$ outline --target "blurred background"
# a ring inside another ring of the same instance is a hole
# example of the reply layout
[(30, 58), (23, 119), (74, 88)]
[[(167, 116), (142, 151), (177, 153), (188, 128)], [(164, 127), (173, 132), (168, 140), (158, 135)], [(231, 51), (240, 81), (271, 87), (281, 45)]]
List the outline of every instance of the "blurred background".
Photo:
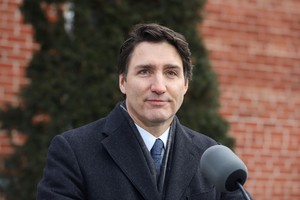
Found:
[[(219, 95), (218, 112), (228, 123), (227, 135), (235, 140), (234, 147), (235, 151), (248, 167), (249, 175), (245, 188), (250, 192), (254, 199), (265, 200), (293, 200), (300, 199), (300, 42), (300, 0), (208, 0), (198, 2), (200, 19), (190, 22), (201, 38), (206, 51), (202, 50), (217, 78)], [(17, 148), (24, 144), (30, 134), (19, 134), (29, 130), (26, 126), (26, 120), (29, 115), (33, 125), (40, 124), (33, 130), (45, 132), (58, 129), (45, 129), (47, 123), (55, 120), (50, 110), (44, 113), (43, 107), (50, 107), (51, 100), (45, 100), (45, 105), (37, 107), (27, 99), (28, 91), (22, 92), (26, 86), (39, 83), (33, 81), (33, 77), (43, 79), (47, 82), (45, 71), (61, 67), (55, 63), (64, 60), (63, 56), (67, 57), (68, 62), (77, 62), (72, 60), (72, 50), (84, 49), (90, 45), (95, 45), (93, 41), (76, 46), (71, 45), (80, 31), (84, 32), (87, 41), (89, 37), (89, 29), (81, 29), (79, 22), (73, 22), (76, 17), (76, 12), (85, 16), (85, 12), (80, 13), (76, 8), (76, 1), (42, 1), (0, 0), (0, 108), (4, 109), (1, 123), (5, 124), (0, 131), (0, 171), (4, 174), (20, 176), (19, 172), (14, 172), (16, 162), (6, 162), (7, 158), (14, 154)], [(120, 16), (123, 20), (110, 21), (110, 28), (117, 25), (122, 27), (122, 31), (108, 32), (98, 37), (108, 37), (113, 33), (120, 36), (115, 43), (109, 44), (117, 53), (115, 46), (119, 46), (122, 40), (122, 35), (130, 24), (126, 24), (126, 18)], [(70, 122), (65, 115), (61, 120), (65, 130), (84, 123), (79, 117), (74, 116)], [(95, 74), (114, 74), (110, 71), (100, 72), (91, 64), (80, 62), (80, 67), (71, 73), (84, 73), (83, 68), (87, 70), (95, 70)], [(49, 91), (63, 87), (67, 90), (65, 86), (58, 81), (49, 86), (43, 86), (39, 91)], [(51, 56), (62, 55), (59, 59), (50, 59), (44, 56), (41, 62), (35, 61), (39, 53), (44, 51)], [(112, 9), (116, 5), (126, 1), (110, 1), (94, 1)], [(171, 5), (175, 8), (179, 1), (164, 1), (163, 8), (167, 10)], [(44, 15), (38, 12), (25, 13), (28, 7), (37, 5)], [(170, 16), (170, 19), (165, 19), (161, 22), (171, 26), (179, 22)], [(69, 96), (60, 94), (60, 111), (65, 112), (61, 102), (68, 101)], [(106, 101), (119, 100), (120, 96), (114, 93), (109, 93)], [(22, 105), (39, 110), (33, 114), (29, 112), (22, 112)], [(0, 184), (4, 194), (9, 180), (2, 177)], [(137, 23), (141, 18), (133, 12), (127, 19)], [(61, 22), (66, 34), (61, 38), (57, 26)], [(85, 86), (75, 81), (66, 84), (76, 83), (78, 90), (85, 90)], [(72, 41), (66, 44), (60, 43), (62, 47), (56, 45), (55, 40)], [(64, 49), (64, 45), (70, 50), (64, 54), (59, 53), (60, 49)], [(182, 22), (182, 26), (174, 29), (184, 31), (186, 22)], [(93, 76), (83, 80), (77, 80), (84, 82), (88, 85)], [(101, 16), (105, 19), (115, 15), (112, 10), (108, 10), (111, 16)], [(110, 84), (117, 80), (112, 78), (104, 81)], [(93, 60), (92, 53), (83, 58)], [(110, 110), (109, 106), (100, 112), (106, 113)], [(61, 72), (57, 70), (58, 74), (47, 74), (51, 76), (59, 76)], [(28, 72), (29, 66), (44, 66), (37, 68), (32, 67)], [(153, 1), (157, 7), (161, 1)], [(131, 8), (130, 3), (126, 6), (121, 8)], [(43, 144), (48, 145), (49, 137)], [(23, 189), (21, 183), (17, 191)], [(36, 104), (44, 101), (42, 97)], [(113, 65), (116, 60), (107, 63)], [(18, 165), (27, 165), (23, 161)], [(96, 26), (102, 23), (95, 21)], [(84, 111), (77, 115), (85, 115)], [(109, 39), (100, 42), (106, 43)], [(63, 69), (69, 73), (68, 68)], [(64, 20), (60, 21), (60, 15)], [(112, 31), (117, 29), (105, 29)], [(79, 51), (79, 55), (85, 54)], [(145, 4), (147, 9), (150, 5)], [(168, 11), (163, 14), (169, 15)], [(37, 19), (42, 21), (33, 21)]]

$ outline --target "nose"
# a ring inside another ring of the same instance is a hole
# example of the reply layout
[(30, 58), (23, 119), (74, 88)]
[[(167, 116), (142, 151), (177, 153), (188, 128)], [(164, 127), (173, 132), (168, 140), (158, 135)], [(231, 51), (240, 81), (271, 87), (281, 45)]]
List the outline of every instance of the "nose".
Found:
[(159, 95), (162, 94), (166, 92), (166, 85), (163, 75), (158, 74), (154, 76), (153, 77), (151, 81), (151, 91)]

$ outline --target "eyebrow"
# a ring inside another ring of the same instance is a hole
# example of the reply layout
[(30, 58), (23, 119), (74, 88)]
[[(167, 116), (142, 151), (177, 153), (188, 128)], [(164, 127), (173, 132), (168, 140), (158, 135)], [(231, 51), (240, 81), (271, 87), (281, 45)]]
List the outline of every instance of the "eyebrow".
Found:
[[(136, 69), (148, 69), (153, 68), (156, 66), (152, 64), (142, 64), (140, 65), (135, 66)], [(172, 69), (181, 69), (181, 67), (177, 65), (169, 64), (167, 64), (163, 66), (163, 68)]]
[[(181, 67), (177, 65), (169, 64), (165, 65), (164, 64), (164, 68), (173, 69), (181, 69)], [(183, 67), (182, 68), (183, 70)]]
[(140, 68), (145, 69), (152, 68), (156, 65), (150, 64), (143, 64), (135, 66), (135, 68), (140, 69)]

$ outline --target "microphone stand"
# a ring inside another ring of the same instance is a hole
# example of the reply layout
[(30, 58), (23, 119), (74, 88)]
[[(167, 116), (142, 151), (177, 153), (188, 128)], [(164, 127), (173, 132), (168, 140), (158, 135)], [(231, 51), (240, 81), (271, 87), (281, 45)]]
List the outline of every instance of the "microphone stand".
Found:
[(242, 183), (236, 182), (239, 188), (243, 195), (245, 200), (251, 200), (247, 193), (241, 184)]

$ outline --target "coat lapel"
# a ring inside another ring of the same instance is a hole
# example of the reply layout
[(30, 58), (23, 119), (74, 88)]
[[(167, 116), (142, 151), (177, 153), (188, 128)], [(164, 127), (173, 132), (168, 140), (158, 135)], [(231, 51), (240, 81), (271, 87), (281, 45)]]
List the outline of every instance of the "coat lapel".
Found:
[(195, 146), (192, 142), (192, 140), (187, 134), (181, 127), (177, 121), (176, 135), (175, 134), (172, 158), (169, 175), (168, 173), (167, 178), (167, 185), (165, 193), (165, 200), (179, 200), (189, 185), (199, 166), (201, 154), (196, 153), (200, 151), (195, 148)]
[(104, 146), (112, 158), (128, 178), (131, 182), (146, 200), (155, 200), (160, 199), (155, 180), (155, 174), (153, 170), (147, 160), (145, 154), (139, 141), (131, 126), (129, 125), (127, 120), (125, 116), (120, 112), (125, 112), (119, 109), (121, 108), (116, 108), (110, 115), (108, 118), (105, 132), (109, 136), (104, 140), (102, 142)]

